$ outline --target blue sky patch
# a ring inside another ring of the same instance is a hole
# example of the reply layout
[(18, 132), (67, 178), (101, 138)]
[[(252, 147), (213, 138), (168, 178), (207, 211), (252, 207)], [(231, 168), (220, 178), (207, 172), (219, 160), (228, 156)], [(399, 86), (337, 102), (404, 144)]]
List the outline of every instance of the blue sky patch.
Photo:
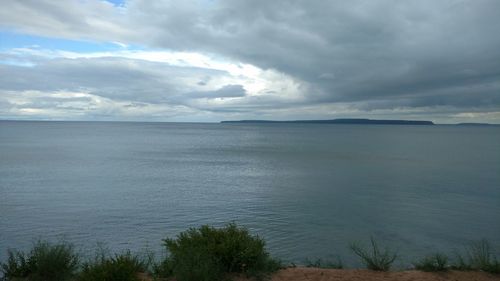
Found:
[[(0, 32), (0, 50), (6, 50), (14, 48), (34, 48), (69, 51), (82, 53), (99, 52), (123, 50), (123, 47), (118, 44), (110, 42), (98, 42), (75, 40), (52, 38), (40, 36), (30, 35), (4, 30)], [(138, 46), (131, 46), (127, 45), (127, 49), (132, 50), (141, 50), (145, 48)]]
[(124, 6), (125, 2), (125, 0), (106, 0), (106, 1), (111, 3), (116, 6)]

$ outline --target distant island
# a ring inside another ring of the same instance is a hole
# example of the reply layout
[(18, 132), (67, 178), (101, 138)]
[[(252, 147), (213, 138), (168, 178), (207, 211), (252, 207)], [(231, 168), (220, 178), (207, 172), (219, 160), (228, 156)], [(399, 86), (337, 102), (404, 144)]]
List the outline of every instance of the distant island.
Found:
[(263, 120), (247, 120), (225, 121), (221, 121), (221, 123), (287, 123), (310, 124), (362, 124), (385, 125), (434, 125), (433, 121), (427, 121), (405, 120), (384, 120), (368, 119), (352, 118), (347, 119), (342, 119), (320, 120), (295, 120), (285, 121)]
[(500, 126), (500, 124), (483, 123), (459, 123), (455, 125), (462, 126)]

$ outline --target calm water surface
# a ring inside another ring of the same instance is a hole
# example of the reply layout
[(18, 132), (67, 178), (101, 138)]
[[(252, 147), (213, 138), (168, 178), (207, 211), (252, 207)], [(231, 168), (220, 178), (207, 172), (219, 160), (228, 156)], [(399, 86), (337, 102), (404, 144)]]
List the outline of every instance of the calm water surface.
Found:
[(307, 258), (332, 257), (339, 255), (349, 262), (354, 260), (347, 247), (350, 241), (366, 241), (373, 235), (398, 250), (404, 258), (399, 262), (406, 265), (415, 257), (437, 250), (450, 252), (475, 239), (485, 238), (500, 247), (500, 127), (490, 127), (278, 124), (212, 124), (69, 122), (0, 122), (0, 260), (5, 260), (5, 249), (12, 247), (27, 249), (38, 237), (54, 240), (63, 239), (73, 242), (84, 252), (93, 251), (97, 242), (104, 242), (112, 251), (150, 249), (157, 252), (161, 251), (161, 239), (173, 236), (191, 226), (209, 224), (218, 226), (234, 221), (265, 238), (272, 254), (288, 261), (300, 262)]

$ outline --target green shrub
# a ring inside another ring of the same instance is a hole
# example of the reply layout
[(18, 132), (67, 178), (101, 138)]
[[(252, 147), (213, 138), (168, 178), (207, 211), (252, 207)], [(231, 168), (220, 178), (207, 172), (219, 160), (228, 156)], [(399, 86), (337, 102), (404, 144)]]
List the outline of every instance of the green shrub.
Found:
[(457, 254), (457, 262), (453, 266), (454, 269), (461, 270), (478, 270), (498, 274), (500, 273), (500, 263), (497, 258), (492, 252), (491, 246), (488, 241), (484, 239), (476, 242), (473, 242), (470, 246), (465, 248), (465, 254)]
[(368, 269), (378, 271), (388, 271), (393, 263), (397, 258), (397, 254), (390, 251), (387, 248), (382, 252), (379, 248), (376, 242), (372, 236), (370, 239), (372, 248), (371, 251), (367, 250), (363, 247), (356, 243), (351, 243), (350, 248), (355, 254), (359, 256)]
[(493, 274), (500, 274), (500, 261), (496, 260), (494, 262), (490, 264), (486, 271)]
[(317, 259), (314, 261), (312, 261), (308, 259), (306, 260), (305, 265), (306, 267), (315, 268), (335, 269), (343, 269), (344, 267), (342, 262), (339, 257), (337, 260), (337, 261), (324, 260), (320, 258), (321, 259)]
[(436, 253), (434, 254), (426, 257), (421, 260), (415, 264), (415, 268), (418, 270), (429, 272), (446, 271), (448, 268), (448, 257), (445, 255), (440, 253)]
[(153, 264), (152, 269), (153, 276), (160, 278), (165, 278), (172, 277), (173, 275), (173, 270), (172, 263), (169, 258), (164, 258), (161, 262)]
[(181, 233), (174, 239), (164, 239), (165, 245), (170, 255), (162, 265), (162, 270), (168, 274), (172, 274), (180, 281), (204, 281), (221, 280), (227, 277), (227, 273), (240, 273), (259, 278), (280, 268), (281, 264), (271, 258), (265, 248), (265, 242), (259, 237), (250, 235), (247, 229), (238, 227), (233, 222), (225, 227), (218, 229), (205, 225), (197, 229), (193, 228)]
[(84, 263), (82, 267), (82, 270), (78, 279), (80, 281), (139, 281), (138, 273), (145, 272), (147, 268), (146, 263), (137, 256), (132, 254), (128, 251), (123, 254), (112, 257), (107, 257), (104, 255), (97, 256), (93, 261)]
[(485, 271), (494, 274), (500, 274), (500, 261), (499, 261), (496, 259), (490, 263), (484, 270)]
[(28, 277), (32, 269), (28, 263), (29, 258), (22, 252), (10, 250), (8, 250), (8, 258), (7, 263), (1, 263), (1, 271), (4, 277), (2, 278), (5, 280), (11, 280), (17, 278), (24, 278)]
[(20, 251), (8, 251), (8, 262), (0, 266), (5, 280), (13, 280), (21, 278), (26, 278), (35, 281), (62, 281), (71, 279), (78, 268), (79, 262), (79, 258), (72, 245), (67, 243), (51, 244), (44, 241), (38, 241), (30, 252), (26, 254)]

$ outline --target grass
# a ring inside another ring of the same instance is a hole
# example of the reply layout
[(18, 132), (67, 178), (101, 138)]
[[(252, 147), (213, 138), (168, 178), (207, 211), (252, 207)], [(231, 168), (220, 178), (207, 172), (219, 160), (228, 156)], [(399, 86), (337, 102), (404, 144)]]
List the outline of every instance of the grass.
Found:
[(83, 264), (81, 273), (78, 278), (78, 281), (139, 281), (138, 274), (147, 271), (147, 262), (143, 261), (139, 256), (133, 255), (128, 251), (124, 253), (113, 257), (108, 257), (104, 255), (99, 255), (92, 261), (87, 262)]
[(393, 263), (397, 259), (397, 254), (393, 252), (386, 248), (382, 251), (373, 237), (370, 238), (371, 244), (371, 249), (369, 250), (360, 245), (356, 243), (351, 243), (350, 248), (356, 255), (360, 257), (362, 261), (368, 269), (378, 271), (388, 271)]
[(415, 264), (415, 268), (418, 270), (429, 272), (438, 272), (447, 271), (448, 269), (448, 257), (445, 255), (441, 253), (436, 253), (434, 254), (426, 257), (416, 263)]
[(8, 258), (6, 263), (2, 263), (1, 267), (1, 271), (4, 277), (2, 278), (5, 280), (9, 280), (17, 278), (25, 278), (29, 276), (32, 269), (28, 262), (29, 258), (22, 252), (15, 251), (11, 250), (8, 250)]
[(27, 279), (35, 281), (62, 281), (69, 280), (74, 277), (79, 265), (79, 256), (75, 252), (71, 244), (63, 242), (56, 244), (51, 244), (45, 241), (37, 241), (29, 253), (25, 253), (21, 251), (17, 251), (9, 250), (7, 263), (1, 263), (1, 270), (4, 276), (3, 280)]
[(495, 274), (500, 274), (500, 262), (497, 257), (493, 253), (492, 248), (488, 241), (483, 239), (476, 242), (471, 243), (468, 247), (465, 248), (465, 254), (457, 253), (457, 262), (453, 265), (453, 269), (460, 270), (474, 270), (483, 271)]
[(277, 270), (281, 267), (281, 263), (271, 258), (265, 247), (265, 241), (257, 236), (251, 236), (246, 228), (239, 227), (232, 222), (225, 227), (218, 229), (205, 225), (198, 228), (193, 228), (181, 233), (174, 239), (165, 239), (164, 242), (169, 255), (159, 266), (157, 266), (155, 271), (167, 276), (169, 275), (173, 276), (180, 281), (207, 281), (222, 280), (227, 278), (232, 274), (242, 274), (258, 278), (262, 278), (271, 273)]
[(325, 260), (324, 260), (320, 258), (313, 261), (308, 259), (306, 260), (305, 265), (306, 267), (315, 268), (334, 269), (343, 269), (344, 267), (342, 262), (340, 258), (337, 259), (337, 261)]

